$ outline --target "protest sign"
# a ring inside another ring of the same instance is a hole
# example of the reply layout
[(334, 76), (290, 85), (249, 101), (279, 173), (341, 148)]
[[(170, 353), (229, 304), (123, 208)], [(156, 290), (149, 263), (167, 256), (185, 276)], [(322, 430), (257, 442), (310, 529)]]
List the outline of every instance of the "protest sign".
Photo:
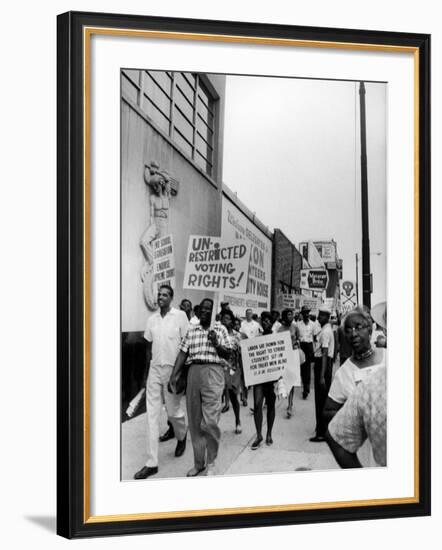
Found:
[[(242, 340), (240, 344), (243, 366), (245, 382), (246, 387), (270, 381), (275, 381), (284, 375), (285, 369), (290, 368), (296, 363), (295, 355), (293, 350), (290, 332), (274, 333), (264, 336), (260, 336), (255, 338)], [(298, 371), (299, 369), (299, 355), (298, 357)]]
[(320, 299), (315, 297), (302, 296), (302, 306), (304, 306), (310, 309), (312, 314), (317, 314), (320, 303)]
[(333, 315), (334, 314), (336, 313), (336, 302), (335, 298), (331, 297), (333, 298), (325, 298), (323, 302), (323, 305), (327, 307)]
[(175, 289), (175, 266), (173, 240), (172, 235), (167, 235), (152, 242), (153, 252), (153, 269), (154, 277), (153, 281), (154, 287), (155, 296), (160, 285), (166, 284)]
[(284, 310), (286, 308), (294, 310), (298, 310), (301, 308), (302, 304), (302, 297), (301, 295), (291, 294), (286, 293), (281, 295), (281, 305)]
[(231, 293), (244, 293), (246, 289), (250, 250), (250, 245), (246, 242), (239, 242), (235, 240), (228, 241), (219, 237), (190, 235), (189, 240), (183, 284), (183, 288), (188, 289), (214, 291), (223, 291), (227, 290)]
[(310, 312), (317, 314), (318, 307), (321, 303), (321, 298), (307, 296), (296, 294), (282, 293), (278, 293), (276, 297), (275, 307), (280, 310), (288, 308), (298, 313), (304, 305), (312, 311)]

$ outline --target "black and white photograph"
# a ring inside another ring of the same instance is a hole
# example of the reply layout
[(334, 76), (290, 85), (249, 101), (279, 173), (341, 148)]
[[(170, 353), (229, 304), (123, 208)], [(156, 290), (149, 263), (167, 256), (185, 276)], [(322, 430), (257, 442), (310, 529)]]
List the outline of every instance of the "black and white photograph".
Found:
[(124, 68), (120, 73), (121, 107), (121, 480), (138, 482), (169, 478), (292, 473), (360, 468), (381, 468), (387, 465), (387, 161), (388, 82), (319, 79)]
[(2, 356), (3, 362), (2, 547), (59, 550), (70, 540), (81, 547), (104, 544), (108, 550), (158, 548), (165, 550), (245, 548), (259, 550), (290, 544), (313, 550), (344, 545), (364, 550), (393, 545), (405, 550), (436, 547), (442, 519), (442, 399), (442, 369), (438, 368), (437, 336), (441, 330), (442, 273), (442, 184), (441, 150), (442, 30), (437, 2), (398, 3), (375, 0), (362, 5), (347, 0), (210, 2), (199, 0), (157, 2), (80, 0), (39, 3), (27, 1), (6, 3), (3, 10), (2, 163)]

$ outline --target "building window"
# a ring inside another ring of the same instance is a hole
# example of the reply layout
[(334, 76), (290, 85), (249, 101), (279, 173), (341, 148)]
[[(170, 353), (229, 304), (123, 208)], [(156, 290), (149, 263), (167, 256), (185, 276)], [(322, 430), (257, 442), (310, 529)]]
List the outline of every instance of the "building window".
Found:
[(122, 92), (131, 100), (136, 103), (147, 116), (165, 133), (203, 170), (209, 175), (213, 176), (215, 113), (215, 100), (211, 95), (199, 74), (179, 72), (151, 71), (122, 70)]

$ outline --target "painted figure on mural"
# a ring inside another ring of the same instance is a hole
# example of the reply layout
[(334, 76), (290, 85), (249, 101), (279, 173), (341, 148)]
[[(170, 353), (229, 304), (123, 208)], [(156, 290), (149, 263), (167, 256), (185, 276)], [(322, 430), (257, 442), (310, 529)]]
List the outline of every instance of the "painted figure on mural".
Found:
[(158, 307), (156, 300), (156, 293), (153, 287), (153, 264), (154, 256), (152, 244), (154, 240), (164, 236), (168, 234), (169, 208), (171, 193), (170, 177), (166, 170), (160, 170), (159, 164), (154, 160), (149, 164), (145, 165), (144, 179), (150, 191), (150, 223), (142, 235), (140, 241), (140, 246), (146, 259), (141, 272), (141, 277), (143, 284), (143, 292), (146, 303), (149, 309), (154, 310)]

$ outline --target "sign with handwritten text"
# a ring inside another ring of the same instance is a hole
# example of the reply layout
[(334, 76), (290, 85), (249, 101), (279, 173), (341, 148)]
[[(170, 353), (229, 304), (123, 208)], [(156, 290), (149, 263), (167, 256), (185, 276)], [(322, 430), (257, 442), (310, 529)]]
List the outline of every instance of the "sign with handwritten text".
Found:
[(245, 384), (247, 386), (278, 380), (283, 375), (286, 368), (295, 363), (294, 351), (292, 347), (290, 332), (274, 333), (264, 336), (260, 336), (255, 338), (242, 340), (240, 344), (244, 372)]
[(232, 293), (244, 293), (246, 289), (250, 250), (250, 245), (246, 242), (239, 242), (235, 240), (228, 241), (219, 237), (190, 235), (186, 260), (186, 265), (183, 284), (183, 288), (188, 289), (214, 291), (228, 291)]
[(153, 252), (154, 291), (155, 289), (155, 294), (163, 283), (175, 288), (175, 272), (174, 249), (172, 235), (167, 235), (157, 239), (152, 242)]

